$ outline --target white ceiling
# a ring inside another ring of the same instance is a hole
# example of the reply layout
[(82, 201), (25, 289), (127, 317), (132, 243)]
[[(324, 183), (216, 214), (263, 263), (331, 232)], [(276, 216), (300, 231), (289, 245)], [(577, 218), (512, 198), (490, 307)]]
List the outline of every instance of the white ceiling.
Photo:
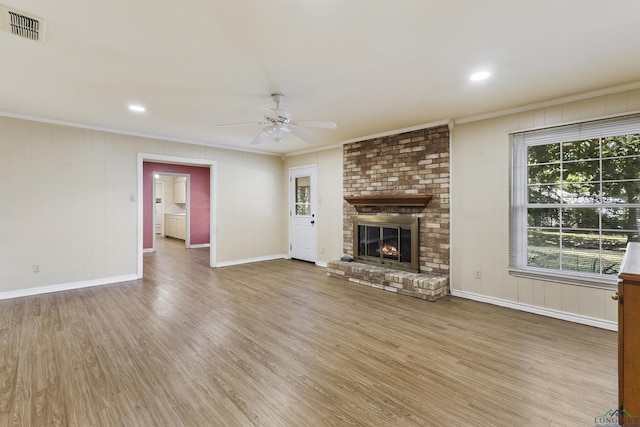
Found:
[[(36, 118), (191, 142), (280, 154), (308, 150), (311, 146), (290, 134), (281, 144), (271, 140), (256, 147), (249, 144), (262, 128), (256, 124), (242, 127), (214, 127), (218, 124), (263, 121), (262, 107), (274, 107), (269, 95), (279, 91), (287, 96), (283, 105), (298, 120), (335, 121), (339, 129), (308, 129), (322, 141), (314, 147), (336, 144), (357, 137), (444, 120), (462, 118), (640, 81), (640, 0), (139, 0), (1, 0), (3, 5), (47, 20), (44, 44), (0, 32), (0, 114)], [(487, 69), (493, 77), (481, 82), (470, 82), (471, 72)], [(133, 101), (147, 106), (147, 113), (133, 114), (126, 107)]]

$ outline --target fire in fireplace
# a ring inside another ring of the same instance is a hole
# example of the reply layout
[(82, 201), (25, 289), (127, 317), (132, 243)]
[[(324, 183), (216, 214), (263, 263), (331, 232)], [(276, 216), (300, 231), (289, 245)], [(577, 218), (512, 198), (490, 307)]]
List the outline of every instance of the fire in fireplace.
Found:
[(398, 254), (398, 251), (397, 246), (388, 245), (386, 242), (382, 248), (382, 251), (383, 257), (388, 258), (397, 258)]
[(393, 216), (359, 215), (354, 218), (354, 259), (361, 262), (382, 265), (387, 267), (419, 272), (419, 218), (410, 216)]

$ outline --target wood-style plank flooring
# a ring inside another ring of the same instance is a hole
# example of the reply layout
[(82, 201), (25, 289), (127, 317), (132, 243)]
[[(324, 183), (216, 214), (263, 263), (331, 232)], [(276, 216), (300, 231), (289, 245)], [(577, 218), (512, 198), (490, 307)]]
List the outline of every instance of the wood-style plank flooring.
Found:
[(144, 254), (144, 280), (45, 295), (0, 301), (0, 426), (330, 426), (334, 425), (399, 426), (593, 426), (595, 417), (617, 406), (617, 374), (616, 333), (453, 297), (432, 303), (326, 277), (324, 269), (301, 261), (279, 260), (213, 269), (207, 267), (208, 249), (185, 249), (182, 242), (160, 239), (158, 253)]

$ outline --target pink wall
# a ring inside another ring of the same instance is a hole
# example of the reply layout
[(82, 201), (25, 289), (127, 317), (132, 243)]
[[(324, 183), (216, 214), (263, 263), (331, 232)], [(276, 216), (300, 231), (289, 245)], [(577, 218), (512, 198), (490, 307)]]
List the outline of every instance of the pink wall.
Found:
[(143, 248), (152, 248), (154, 227), (153, 215), (154, 207), (153, 192), (154, 172), (161, 173), (169, 173), (190, 174), (189, 192), (190, 196), (190, 241), (192, 245), (209, 243), (210, 229), (210, 167), (203, 167), (147, 162), (143, 162)]

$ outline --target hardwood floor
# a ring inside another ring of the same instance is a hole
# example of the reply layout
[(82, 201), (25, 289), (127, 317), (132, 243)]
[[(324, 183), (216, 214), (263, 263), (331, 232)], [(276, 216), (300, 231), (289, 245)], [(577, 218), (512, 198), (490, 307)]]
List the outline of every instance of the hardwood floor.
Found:
[(616, 333), (453, 297), (431, 303), (329, 278), (323, 268), (299, 261), (279, 260), (213, 269), (207, 267), (208, 249), (185, 249), (182, 242), (159, 239), (160, 251), (144, 255), (144, 280), (0, 302), (0, 425), (34, 426), (174, 426), (211, 425), (319, 426), (323, 425), (408, 426), (574, 426), (594, 426), (594, 418), (617, 406)]

